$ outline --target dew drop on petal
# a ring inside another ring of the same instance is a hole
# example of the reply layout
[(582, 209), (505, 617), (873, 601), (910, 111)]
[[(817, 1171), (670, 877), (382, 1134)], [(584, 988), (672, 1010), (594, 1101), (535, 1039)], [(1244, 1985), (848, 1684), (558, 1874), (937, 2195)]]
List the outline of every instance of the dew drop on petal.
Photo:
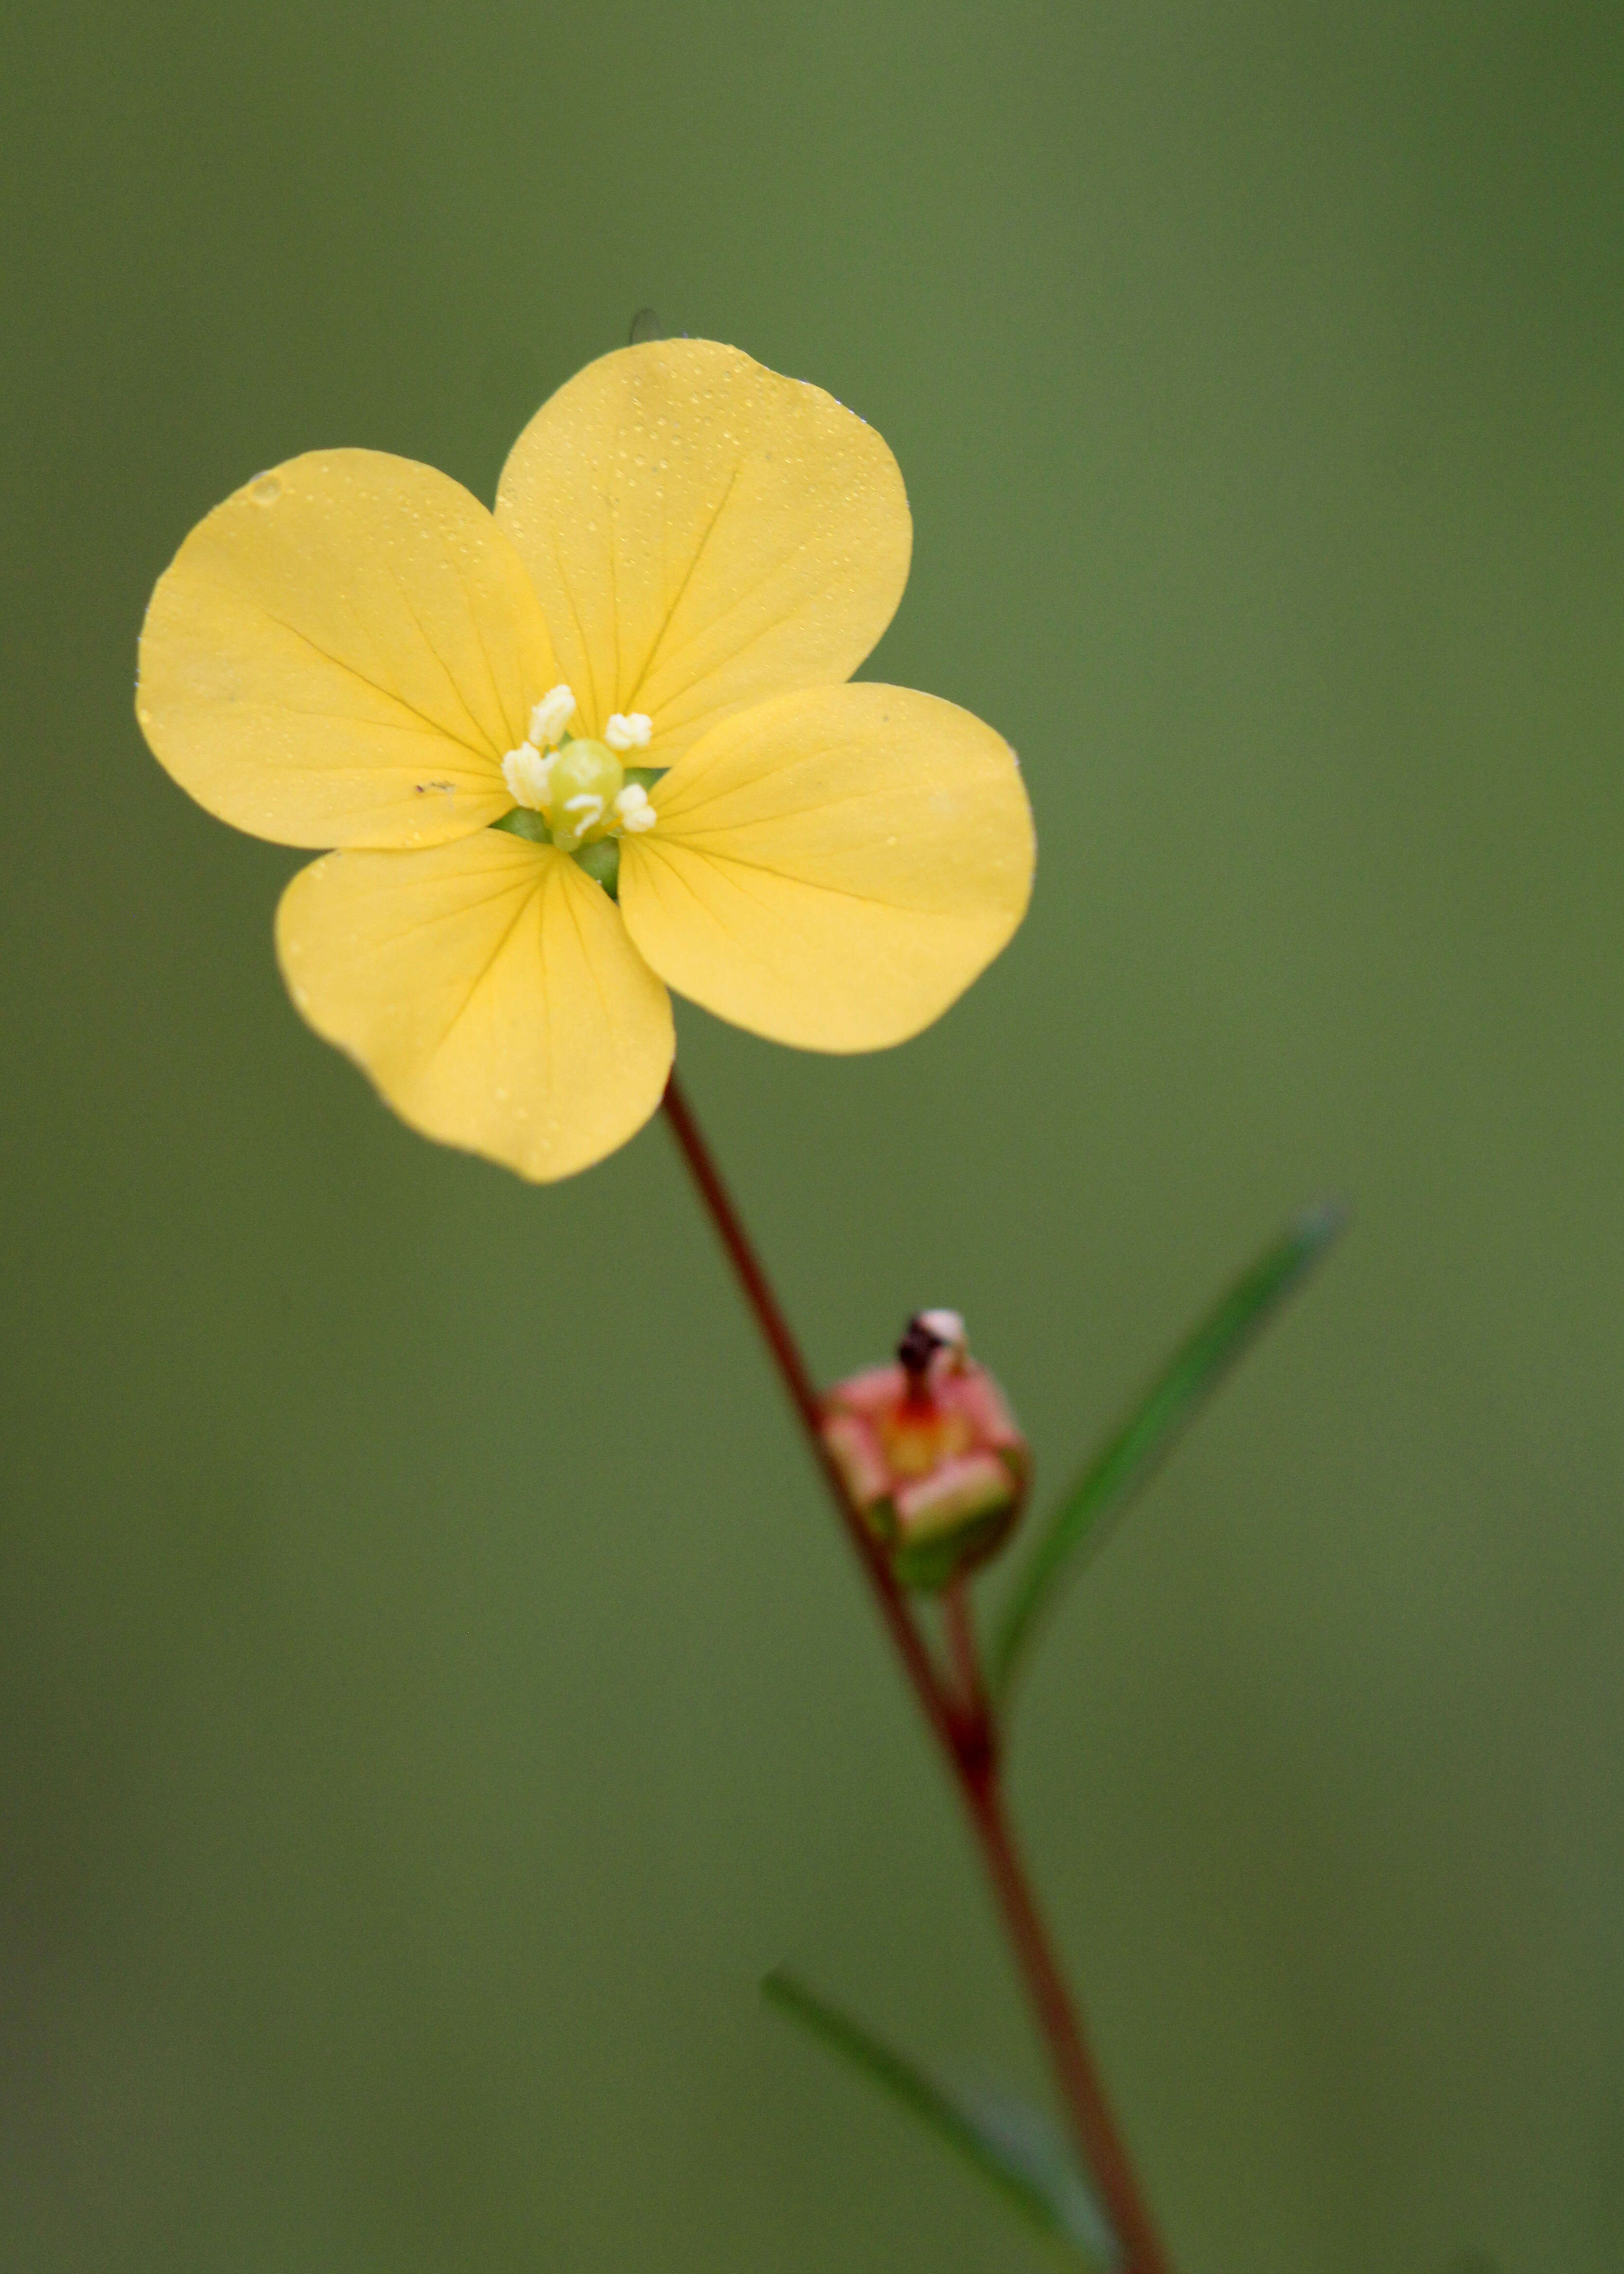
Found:
[(278, 478), (273, 474), (266, 474), (256, 478), (249, 486), (248, 493), (252, 501), (262, 506), (273, 505), (281, 496), (282, 486)]

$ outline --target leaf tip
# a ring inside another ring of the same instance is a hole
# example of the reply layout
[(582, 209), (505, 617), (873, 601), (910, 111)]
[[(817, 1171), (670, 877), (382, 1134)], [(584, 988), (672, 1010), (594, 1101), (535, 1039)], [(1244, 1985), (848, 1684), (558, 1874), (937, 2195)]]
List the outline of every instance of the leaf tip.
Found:
[(1297, 1217), (1294, 1229), (1297, 1239), (1305, 1247), (1317, 1252), (1330, 1245), (1347, 1227), (1351, 1218), (1351, 1209), (1349, 1202), (1339, 1195), (1328, 1195), (1304, 1209)]

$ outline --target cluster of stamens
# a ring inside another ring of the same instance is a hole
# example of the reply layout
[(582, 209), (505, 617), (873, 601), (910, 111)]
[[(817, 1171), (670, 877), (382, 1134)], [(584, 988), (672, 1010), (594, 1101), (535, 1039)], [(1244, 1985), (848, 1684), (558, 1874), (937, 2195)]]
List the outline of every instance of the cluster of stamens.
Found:
[(503, 779), (517, 805), (543, 816), (551, 841), (565, 854), (625, 833), (638, 834), (651, 829), (658, 817), (643, 784), (625, 780), (624, 755), (648, 748), (652, 726), (648, 715), (639, 712), (611, 714), (600, 739), (571, 735), (569, 727), (578, 708), (570, 687), (560, 683), (532, 707), (528, 738), (502, 758)]

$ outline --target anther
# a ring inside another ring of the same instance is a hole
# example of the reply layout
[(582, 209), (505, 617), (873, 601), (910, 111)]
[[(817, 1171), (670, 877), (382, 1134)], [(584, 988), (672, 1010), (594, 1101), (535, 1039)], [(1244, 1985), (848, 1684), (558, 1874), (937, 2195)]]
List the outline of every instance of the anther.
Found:
[(528, 741), (505, 755), (500, 764), (504, 780), (516, 803), (534, 810), (542, 810), (546, 804), (552, 773), (556, 761), (554, 753), (545, 756)]
[(568, 684), (560, 683), (546, 693), (531, 709), (529, 740), (541, 750), (559, 743), (576, 709), (575, 699)]
[(650, 803), (647, 793), (641, 784), (633, 783), (626, 786), (614, 799), (614, 813), (620, 826), (629, 833), (642, 833), (653, 827), (658, 820), (657, 809)]
[(651, 734), (651, 719), (646, 714), (635, 712), (628, 714), (614, 713), (611, 715), (604, 729), (603, 738), (611, 749), (618, 752), (648, 747)]

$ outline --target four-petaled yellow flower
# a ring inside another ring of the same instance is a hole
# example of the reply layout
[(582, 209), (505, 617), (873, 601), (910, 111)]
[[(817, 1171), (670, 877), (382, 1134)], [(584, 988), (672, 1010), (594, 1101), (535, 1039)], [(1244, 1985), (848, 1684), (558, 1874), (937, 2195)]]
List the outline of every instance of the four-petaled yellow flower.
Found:
[(914, 691), (847, 681), (891, 619), (907, 575), (912, 529), (899, 471), (881, 438), (828, 395), (711, 342), (676, 341), (627, 348), (589, 366), (543, 405), (507, 461), (493, 516), (452, 479), (413, 462), (359, 449), (305, 455), (256, 478), (200, 523), (156, 587), (142, 633), (138, 717), (161, 763), (210, 812), (267, 839), (330, 850), (289, 884), (277, 914), (277, 951), (296, 1004), (316, 1030), (350, 1053), (412, 1126), (544, 1180), (582, 1170), (629, 1138), (658, 1105), (674, 1051), (668, 986), (754, 1033), (801, 1047), (850, 1052), (901, 1042), (940, 1015), (1004, 945), (1026, 910), (1034, 855), (1030, 814), (1012, 753), (992, 730), (958, 707)]

